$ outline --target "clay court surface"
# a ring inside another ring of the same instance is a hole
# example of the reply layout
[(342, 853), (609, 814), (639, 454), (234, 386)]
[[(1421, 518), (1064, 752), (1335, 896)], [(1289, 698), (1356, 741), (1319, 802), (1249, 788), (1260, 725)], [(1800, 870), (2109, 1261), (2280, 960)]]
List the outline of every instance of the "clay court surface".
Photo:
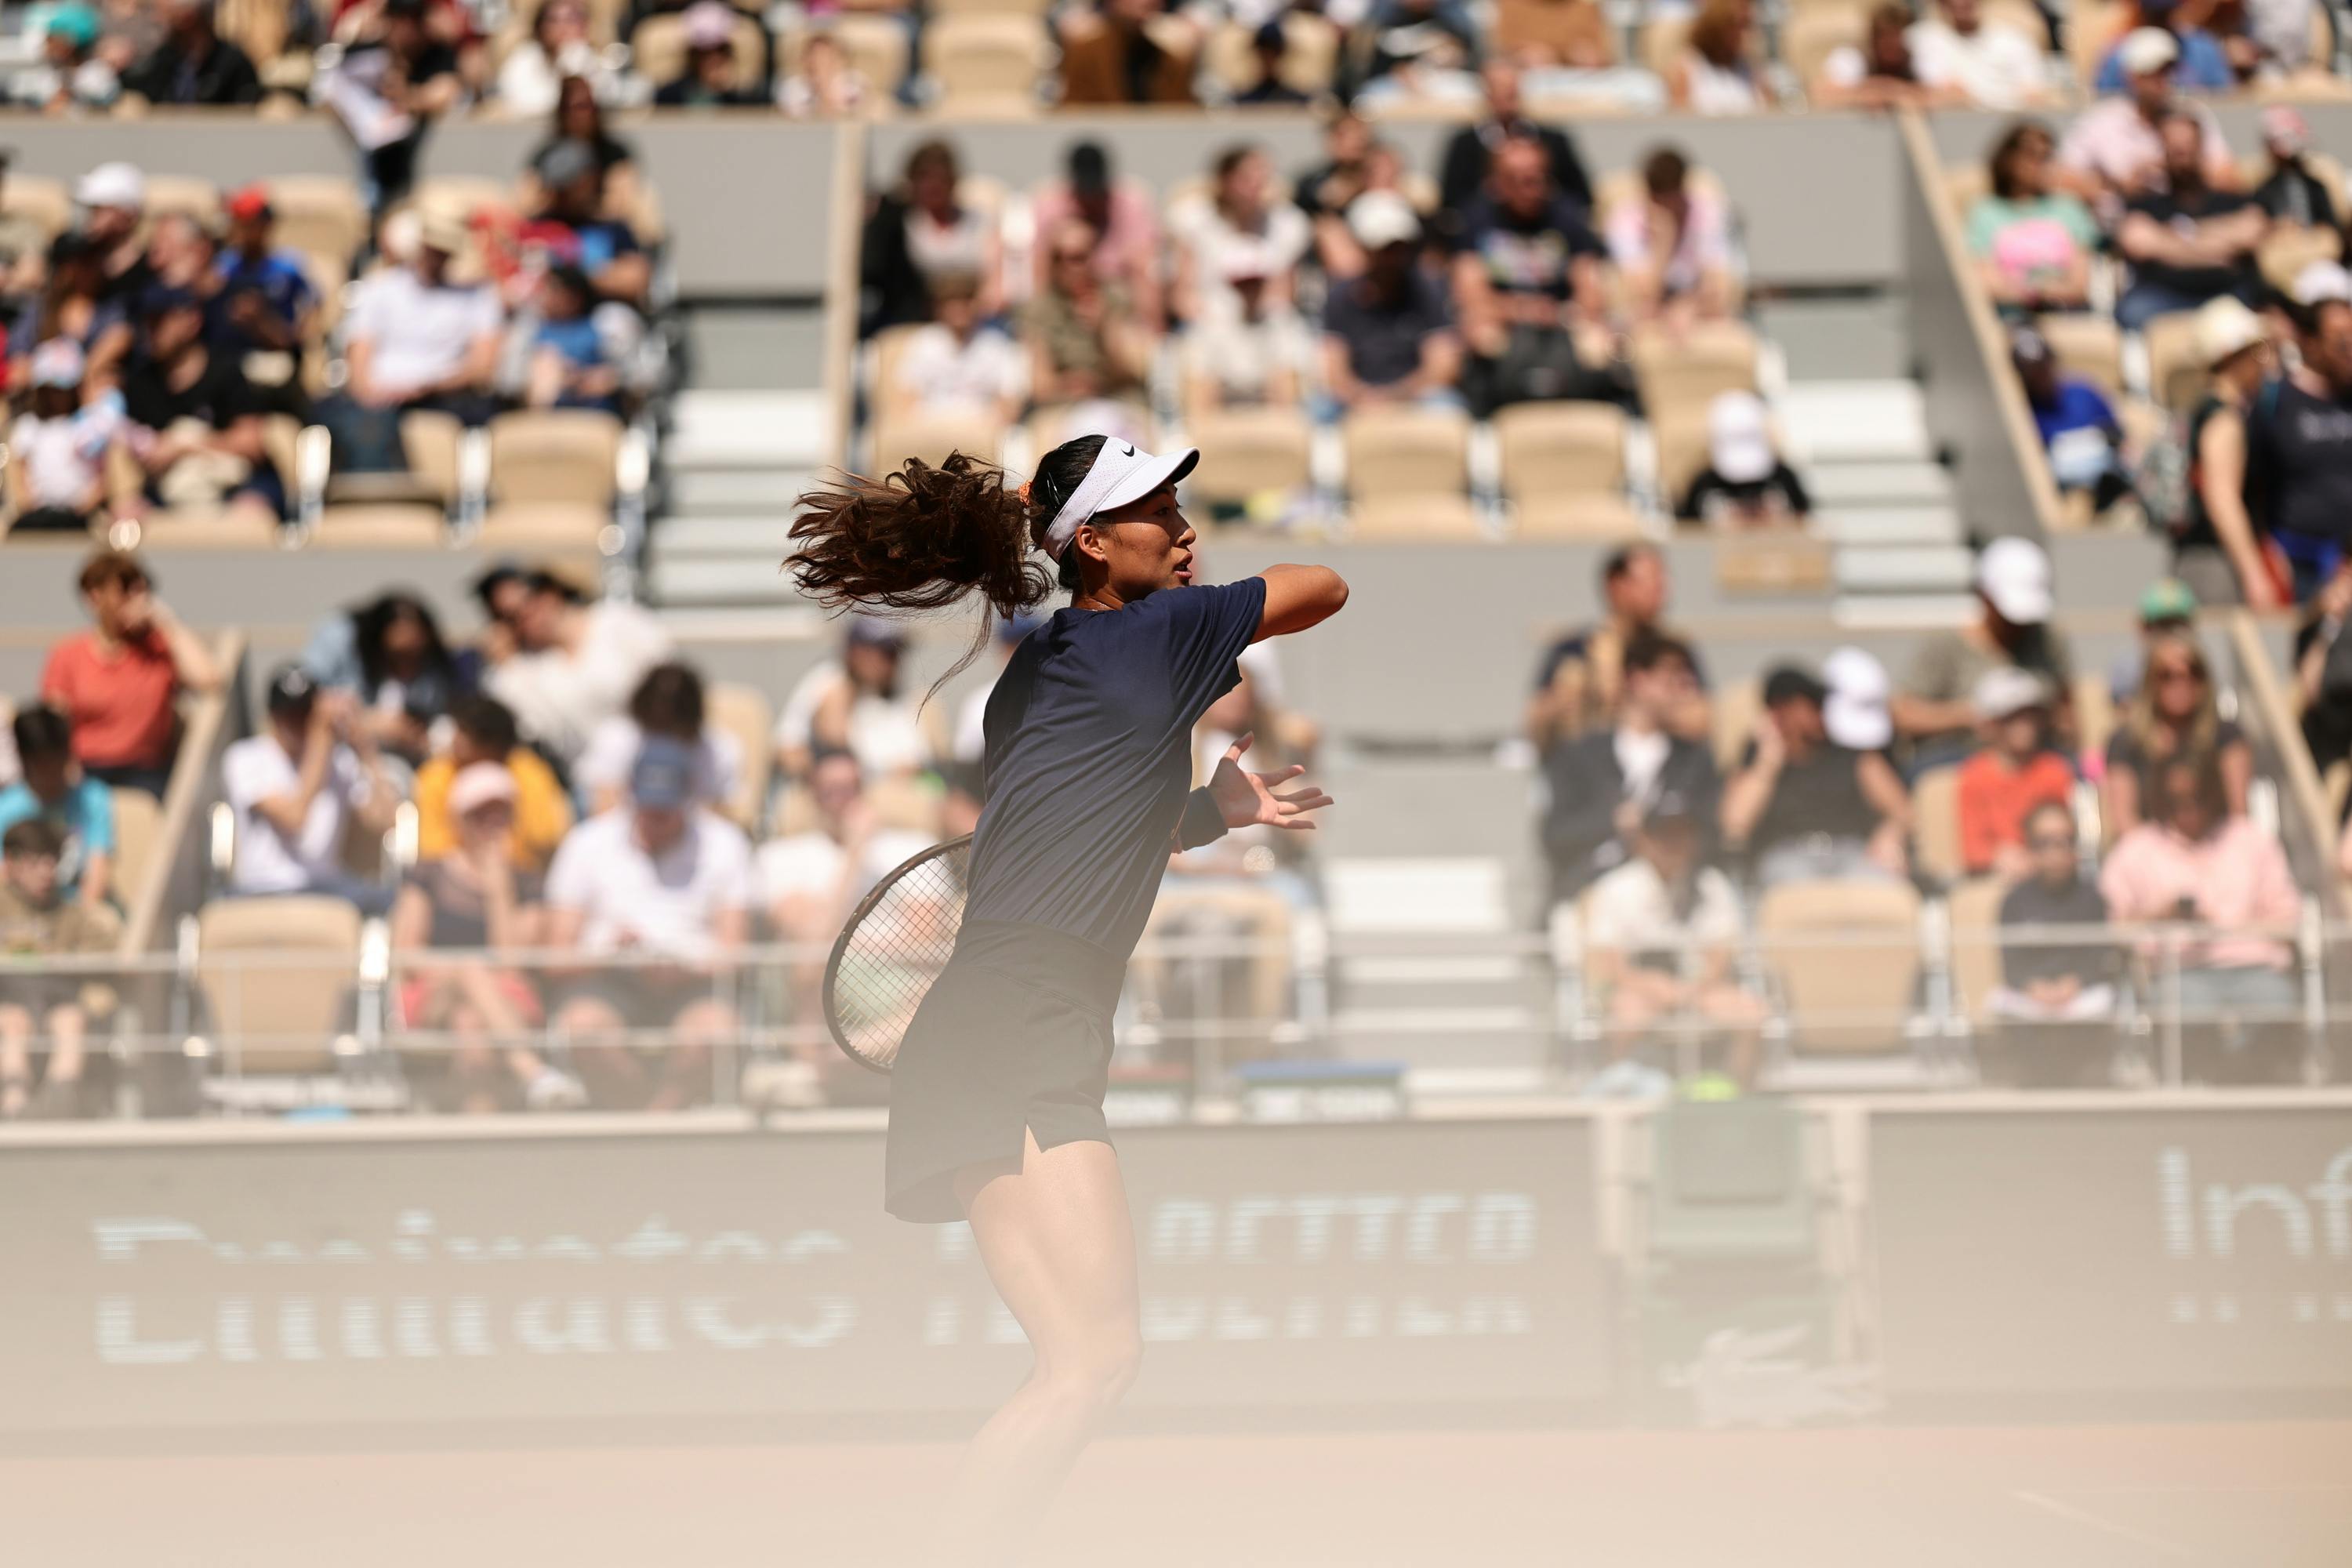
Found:
[[(1106, 1441), (1086, 1459), (1030, 1562), (1034, 1568), (1386, 1568), (1509, 1564), (1643, 1568), (2340, 1568), (2352, 1562), (2352, 1423), (1733, 1433), (1461, 1432), (1129, 1437)], [(930, 1499), (956, 1457), (949, 1443), (35, 1459), (0, 1461), (0, 1507), (11, 1563), (97, 1568), (197, 1564), (426, 1568), (784, 1565), (838, 1568), (910, 1564)]]

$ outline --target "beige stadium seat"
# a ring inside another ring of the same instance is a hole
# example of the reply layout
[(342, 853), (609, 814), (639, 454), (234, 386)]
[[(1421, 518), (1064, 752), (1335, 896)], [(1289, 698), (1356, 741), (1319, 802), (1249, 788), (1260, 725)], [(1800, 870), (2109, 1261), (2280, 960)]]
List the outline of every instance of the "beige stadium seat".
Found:
[(1708, 456), (1707, 405), (1706, 402), (1650, 403), (1647, 412), (1655, 447), (1659, 484), (1668, 510), (1678, 505), (1696, 475), (1706, 464)]
[(2087, 0), (2069, 9), (2065, 30), (2066, 52), (2076, 83), (2088, 95), (2101, 62), (2132, 23), (2133, 7), (2107, 0)]
[(23, 174), (10, 169), (0, 187), (0, 213), (31, 220), (52, 240), (72, 225), (73, 205), (67, 186), (60, 181)]
[[(688, 54), (686, 24), (680, 12), (652, 16), (637, 25), (629, 40), (634, 69), (646, 79), (657, 83), (671, 81), (684, 73)], [(734, 18), (732, 44), (738, 69), (744, 77), (756, 79), (766, 70), (767, 36), (756, 18), (740, 14)]]
[(146, 177), (145, 216), (150, 219), (171, 213), (188, 216), (209, 226), (216, 226), (221, 216), (222, 198), (218, 186), (211, 180), (195, 176), (150, 174)]
[(1517, 504), (1548, 503), (1580, 495), (1612, 495), (1623, 488), (1627, 420), (1622, 410), (1611, 405), (1580, 402), (1519, 404), (1501, 409), (1492, 420), (1500, 449), (1503, 492)]
[(470, 224), (476, 215), (484, 211), (510, 211), (517, 205), (514, 183), (485, 176), (444, 174), (421, 178), (407, 206), (446, 214)]
[(1041, 18), (1050, 8), (1050, 0), (930, 0), (928, 14), (932, 18), (950, 16), (1004, 15)]
[(1830, 55), (1843, 47), (1860, 48), (1865, 42), (1867, 32), (1866, 14), (1862, 5), (1803, 5), (1782, 25), (1780, 31), (1780, 57), (1792, 68), (1800, 82), (1810, 89)]
[[(2342, 237), (2336, 230), (2323, 227), (2297, 228), (2276, 226), (2257, 251), (2258, 263), (2264, 280), (2283, 293), (2291, 293), (2296, 277), (2314, 262), (2338, 260), (2343, 253)], [(2344, 188), (2340, 184), (2330, 188), (2340, 192)]]
[(276, 549), (280, 532), (277, 521), (244, 511), (184, 509), (159, 509), (126, 529), (119, 525), (109, 540), (119, 549), (264, 551)]
[(2148, 355), (2149, 391), (2158, 402), (2169, 410), (2184, 415), (2193, 407), (2204, 387), (2207, 374), (2198, 359), (2194, 312), (2178, 312), (2155, 318), (2142, 331)]
[(1980, 200), (1990, 193), (1990, 171), (1981, 162), (1948, 166), (1944, 173), (1945, 187), (1957, 216), (1965, 224), (1969, 214)]
[(400, 422), (401, 439), (409, 472), (431, 493), (438, 497), (445, 508), (457, 504), (459, 489), (459, 451), (465, 429), (457, 416), (433, 409), (404, 413)]
[(615, 468), (624, 432), (617, 418), (600, 411), (552, 409), (509, 413), (499, 416), (489, 425), (490, 461), (488, 489), (493, 504), (551, 503), (609, 508), (616, 489)]
[(1963, 874), (1958, 802), (1960, 768), (1948, 765), (1929, 769), (1912, 783), (1912, 800), (1915, 826), (1915, 858), (1921, 873), (1948, 880)]
[(1204, 500), (1239, 503), (1269, 492), (1288, 492), (1308, 483), (1311, 432), (1304, 414), (1290, 408), (1226, 409), (1194, 419), (1188, 434), (1203, 456), (1187, 483), (1192, 495)]
[[(198, 917), (197, 981), (208, 1006), (212, 1027), (225, 1064), (242, 1074), (320, 1072), (333, 1066), (331, 1041), (342, 1019), (343, 1000), (355, 980), (362, 923), (357, 909), (343, 900), (317, 897), (228, 899), (206, 904)], [(278, 962), (239, 970), (236, 960), (253, 954)]]
[(486, 554), (536, 558), (555, 556), (592, 569), (604, 556), (618, 552), (617, 531), (607, 506), (568, 500), (518, 501), (491, 507), (473, 538), (474, 546)]
[(1045, 26), (1035, 16), (1016, 15), (963, 15), (942, 17), (927, 27), (924, 37), (926, 68), (940, 88), (939, 109), (946, 110), (970, 102), (1034, 102), (1037, 84), (1046, 67), (1048, 51)]
[(1614, 495), (1586, 494), (1537, 499), (1516, 504), (1512, 516), (1512, 537), (1529, 542), (1623, 542), (1645, 537), (1646, 531), (1643, 519), (1625, 500)]
[[(1282, 82), (1313, 100), (1328, 94), (1335, 78), (1340, 44), (1339, 34), (1328, 19), (1307, 11), (1290, 11), (1282, 17), (1287, 48), (1282, 61)], [(1256, 86), (1258, 71), (1253, 47), (1255, 29), (1230, 22), (1211, 34), (1205, 59), (1211, 74), (1232, 92), (1238, 93)]]
[(1833, 552), (1829, 543), (1798, 524), (1775, 524), (1718, 532), (1714, 539), (1713, 563), (1718, 591), (1727, 596), (1772, 596), (1828, 592), (1833, 582)]
[(308, 542), (311, 549), (424, 550), (441, 548), (447, 541), (445, 512), (430, 503), (389, 501), (329, 505), (324, 508)]
[(924, 323), (910, 323), (884, 328), (870, 340), (870, 378), (867, 384), (868, 399), (879, 417), (894, 418), (910, 412), (911, 398), (898, 383), (898, 368), (908, 345), (924, 329)]
[(1999, 877), (1979, 877), (1958, 883), (1948, 893), (1953, 981), (1958, 1014), (1983, 1022), (1989, 997), (2000, 982), (2001, 954), (1995, 934), (1998, 931), (2000, 906), (2011, 884)]
[(879, 475), (897, 469), (910, 458), (937, 468), (957, 450), (987, 462), (997, 462), (1004, 433), (1003, 426), (984, 415), (950, 414), (893, 416), (877, 422), (872, 430), (873, 452), (871, 472)]
[(1739, 766), (1748, 742), (1752, 740), (1764, 719), (1760, 680), (1751, 678), (1727, 684), (1714, 692), (1711, 707), (1711, 740), (1720, 768), (1727, 775)]
[(1672, 68), (1683, 52), (1690, 32), (1693, 14), (1679, 14), (1654, 16), (1641, 25), (1638, 41), (1640, 64), (1651, 73), (1663, 79), (1670, 75)]
[(1885, 879), (1784, 883), (1764, 894), (1758, 913), (1759, 940), (1767, 961), (1779, 979), (1796, 1045), (1801, 1051), (1846, 1054), (1891, 1052), (1904, 1046), (1917, 969), (1918, 895), (1909, 883)]
[(1467, 484), (1468, 421), (1460, 415), (1406, 408), (1370, 408), (1350, 413), (1344, 426), (1349, 492), (1360, 500), (1464, 493)]
[(840, 46), (853, 68), (862, 75), (876, 95), (887, 100), (905, 79), (910, 63), (908, 31), (898, 17), (890, 15), (849, 13), (837, 16), (822, 29), (791, 25), (779, 33), (780, 70), (788, 75), (798, 70), (801, 49), (816, 30), (829, 33)]
[(1466, 496), (1426, 494), (1415, 495), (1375, 496), (1351, 508), (1349, 531), (1355, 540), (1402, 543), (1482, 543), (1487, 541), (1475, 511)]
[(2054, 312), (2039, 317), (2037, 326), (2065, 370), (2090, 381), (2112, 397), (2123, 390), (2122, 343), (2121, 331), (2110, 317), (2088, 312)]
[(2030, 0), (1985, 0), (1979, 9), (1982, 23), (1990, 26), (2005, 26), (2025, 37), (2040, 49), (2047, 50), (2049, 39), (2049, 23), (2040, 9)]
[(117, 787), (110, 790), (116, 846), (112, 871), (112, 889), (115, 901), (127, 909), (136, 906), (146, 878), (155, 869), (155, 856), (161, 847), (162, 820), (160, 801), (147, 791)]
[(2083, 752), (2102, 755), (2117, 725), (2113, 689), (2105, 673), (2086, 673), (2074, 676), (2070, 688), (2074, 712), (2077, 738)]
[(735, 795), (725, 805), (729, 815), (748, 831), (756, 832), (764, 814), (775, 756), (772, 743), (773, 709), (766, 696), (755, 687), (733, 682), (713, 682), (706, 691), (706, 724), (734, 738), (741, 754)]
[(265, 182), (275, 217), (274, 240), (278, 245), (332, 262), (336, 280), (347, 275), (352, 261), (367, 237), (367, 217), (355, 182), (346, 177), (327, 175), (279, 175)]
[[(1583, 38), (1591, 12), (1581, 0), (1499, 0), (1494, 14), (1494, 44), (1499, 50), (1516, 58), (1531, 49), (1554, 59), (1565, 59), (1568, 50)], [(1609, 28), (1612, 55), (1620, 47), (1617, 30)]]
[[(1654, 426), (1686, 426), (1696, 425), (1702, 451), (1707, 411), (1715, 397), (1727, 391), (1754, 391), (1757, 384), (1757, 342), (1753, 331), (1737, 321), (1696, 323), (1679, 343), (1664, 330), (1649, 326), (1635, 331), (1631, 353), (1644, 407)], [(1696, 464), (1669, 483), (1670, 497), (1699, 467)]]

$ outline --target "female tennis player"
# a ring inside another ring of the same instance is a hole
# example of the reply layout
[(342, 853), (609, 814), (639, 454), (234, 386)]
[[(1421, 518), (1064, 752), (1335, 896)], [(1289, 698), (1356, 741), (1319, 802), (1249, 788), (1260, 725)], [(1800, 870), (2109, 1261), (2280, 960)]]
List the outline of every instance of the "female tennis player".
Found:
[(910, 1222), (969, 1221), (991, 1279), (1033, 1343), (1034, 1372), (975, 1438), (940, 1525), (950, 1562), (1006, 1562), (1136, 1373), (1140, 1352), (1135, 1238), (1103, 1112), (1113, 1008), (1172, 847), (1198, 846), (1246, 823), (1301, 830), (1328, 797), (1309, 786), (1281, 790), (1304, 769), (1255, 774), (1239, 766), (1247, 737), (1230, 748), (1209, 785), (1188, 793), (1192, 729), (1212, 701), (1238, 684), (1235, 658), (1250, 642), (1313, 626), (1342, 607), (1349, 591), (1338, 574), (1318, 565), (1277, 565), (1230, 585), (1192, 584), (1193, 531), (1179, 510), (1173, 487), (1199, 460), (1195, 450), (1160, 457), (1092, 435), (1047, 452), (1029, 486), (1008, 490), (1001, 470), (959, 455), (803, 496), (791, 565), (802, 588), (826, 604), (931, 610), (976, 595), (1003, 617), (1021, 615), (1052, 593), (1055, 579), (1029, 553), (1041, 551), (1073, 597), (1013, 653), (985, 707), (984, 802), (971, 852), (968, 900), (952, 957), (911, 1020), (895, 1062), (886, 1166), (885, 1205)]

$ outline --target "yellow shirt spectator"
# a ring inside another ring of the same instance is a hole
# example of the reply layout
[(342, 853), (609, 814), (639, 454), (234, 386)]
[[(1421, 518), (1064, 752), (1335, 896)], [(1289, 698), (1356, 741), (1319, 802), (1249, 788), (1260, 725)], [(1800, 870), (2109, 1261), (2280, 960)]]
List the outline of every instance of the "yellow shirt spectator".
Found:
[[(518, 869), (543, 872), (574, 819), (570, 801), (548, 763), (530, 749), (517, 747), (505, 759), (517, 785), (514, 824), (508, 856)], [(415, 795), (419, 819), (418, 858), (428, 861), (451, 853), (457, 846), (456, 826), (448, 808), (449, 790), (459, 766), (453, 757), (444, 754), (428, 759), (417, 771)]]

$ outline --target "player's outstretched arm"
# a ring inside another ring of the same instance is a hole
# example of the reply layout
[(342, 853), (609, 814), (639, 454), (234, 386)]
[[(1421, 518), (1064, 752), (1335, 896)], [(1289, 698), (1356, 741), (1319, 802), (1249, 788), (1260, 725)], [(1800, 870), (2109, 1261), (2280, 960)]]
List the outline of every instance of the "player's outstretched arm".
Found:
[(1328, 566), (1305, 564), (1276, 564), (1259, 574), (1266, 584), (1265, 606), (1254, 641), (1302, 631), (1315, 626), (1337, 613), (1346, 604), (1349, 592), (1344, 580)]

